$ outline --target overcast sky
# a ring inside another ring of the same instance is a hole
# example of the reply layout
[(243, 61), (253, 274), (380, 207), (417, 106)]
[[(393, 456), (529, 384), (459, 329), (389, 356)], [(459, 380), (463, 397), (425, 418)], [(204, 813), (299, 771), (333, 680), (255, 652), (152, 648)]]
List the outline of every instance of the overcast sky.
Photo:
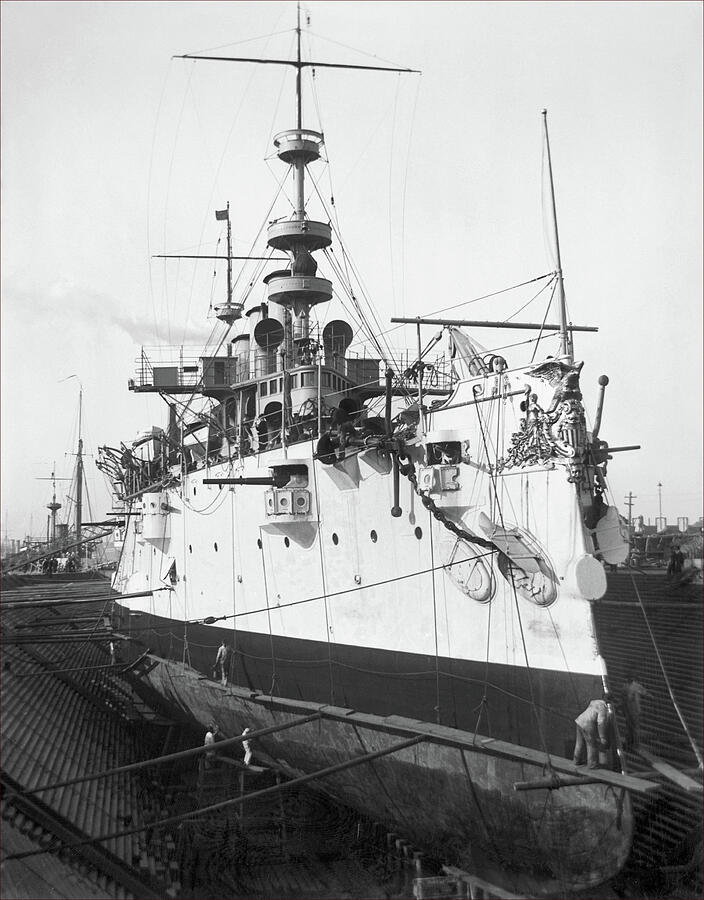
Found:
[[(608, 470), (615, 503), (634, 492), (634, 515), (658, 516), (658, 482), (662, 482), (662, 511), (669, 521), (702, 514), (702, 222), (702, 8), (700, 2), (335, 2), (308, 2), (305, 48), (318, 61), (400, 65), (422, 70), (421, 76), (316, 69), (315, 90), (304, 94), (304, 124), (324, 131), (330, 164), (320, 177), (321, 194), (333, 194), (343, 236), (384, 323), (393, 315), (426, 314), (527, 280), (554, 269), (546, 206), (540, 111), (548, 107), (563, 264), (570, 319), (601, 329), (574, 337), (587, 409), (593, 419), (599, 374), (610, 375), (600, 436), (614, 446), (642, 444), (642, 451), (616, 455)], [(90, 454), (165, 421), (162, 401), (127, 392), (141, 344), (204, 344), (210, 335), (209, 303), (222, 299), (224, 269), (214, 279), (211, 264), (150, 260), (157, 252), (214, 253), (224, 232), (212, 212), (231, 201), (236, 252), (247, 253), (268, 211), (285, 168), (271, 156), (271, 134), (295, 126), (290, 68), (172, 60), (174, 54), (214, 50), (232, 55), (291, 57), (296, 8), (294, 2), (37, 2), (2, 0), (2, 18), (2, 534), (45, 533), (50, 484), (39, 477), (71, 475), (80, 379), (84, 392), (84, 434)], [(473, 318), (503, 319), (532, 294), (523, 291), (456, 310)], [(92, 457), (88, 460), (94, 518), (102, 518), (110, 506)], [(530, 322), (545, 309), (533, 305), (517, 318)], [(487, 346), (495, 339), (484, 331), (476, 336)]]

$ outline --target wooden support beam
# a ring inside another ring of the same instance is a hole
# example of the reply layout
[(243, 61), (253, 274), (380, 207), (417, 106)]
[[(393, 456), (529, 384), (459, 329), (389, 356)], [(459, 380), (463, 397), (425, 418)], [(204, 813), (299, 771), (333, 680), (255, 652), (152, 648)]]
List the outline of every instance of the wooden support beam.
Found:
[[(230, 686), (229, 690), (246, 697), (248, 701), (293, 715), (300, 715), (305, 710), (318, 709), (321, 715), (327, 718), (346, 723), (360, 725), (391, 734), (403, 735), (408, 734), (421, 735), (427, 740), (438, 744), (515, 760), (535, 766), (542, 770), (548, 762), (545, 751), (527, 747), (432, 723), (395, 716), (384, 717), (330, 706), (321, 706), (291, 699), (253, 693), (244, 689)], [(600, 782), (642, 793), (651, 793), (661, 789), (661, 784), (603, 769), (589, 770), (589, 774)], [(570, 776), (585, 776), (585, 771), (566, 758), (551, 755), (548, 760), (556, 772)]]
[[(551, 756), (550, 761), (554, 770), (570, 775), (584, 777), (588, 771), (587, 777), (593, 778), (597, 781), (633, 791), (639, 793), (651, 793), (661, 790), (660, 784), (606, 769), (600, 769), (586, 770), (563, 758)], [(547, 760), (544, 753), (540, 751), (489, 738), (481, 738), (478, 742), (487, 752), (526, 762), (545, 764)]]
[(548, 789), (552, 790), (570, 786), (586, 784), (599, 783), (600, 778), (592, 776), (585, 776), (555, 775), (555, 778), (545, 777), (528, 781), (516, 782), (513, 785), (513, 789), (520, 792), (533, 790)]
[(644, 749), (639, 749), (637, 752), (652, 765), (654, 769), (681, 788), (689, 793), (703, 793), (703, 786), (701, 781), (696, 781), (688, 775), (654, 754)]

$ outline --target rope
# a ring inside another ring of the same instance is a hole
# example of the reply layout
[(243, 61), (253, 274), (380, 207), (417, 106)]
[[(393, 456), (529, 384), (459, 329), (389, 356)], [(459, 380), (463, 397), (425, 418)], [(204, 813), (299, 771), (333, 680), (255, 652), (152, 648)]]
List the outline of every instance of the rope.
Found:
[(543, 336), (544, 327), (551, 308), (558, 282), (556, 278), (552, 282), (552, 290), (550, 296), (537, 338), (535, 340), (535, 344), (531, 358), (531, 364), (533, 363), (539, 346), (539, 343)]
[(435, 708), (436, 716), (436, 721), (439, 725), (441, 721), (440, 706), (440, 685), (439, 664), (438, 641), (437, 612), (437, 601), (436, 594), (434, 548), (432, 521), (429, 522), (432, 578), (433, 621), (434, 625), (435, 661), (436, 693), (436, 704)]
[(322, 538), (320, 532), (321, 527), (320, 512), (321, 507), (319, 494), (319, 490), (316, 467), (313, 465), (313, 478), (316, 502), (317, 519), (318, 527), (318, 542), (323, 593), (325, 615), (326, 633), (326, 639), (328, 650), (329, 682), (330, 696), (330, 705), (334, 705), (334, 679), (333, 666), (332, 647), (330, 639), (330, 630), (327, 591), (325, 573), (325, 564)]
[[(270, 653), (272, 669), (271, 686), (269, 693), (273, 696), (276, 683), (276, 659), (274, 647), (272, 626), (271, 621), (271, 615), (265, 559), (264, 552), (264, 542), (261, 537), (263, 533), (260, 527), (260, 549), (265, 597), (268, 625), (269, 629), (270, 649)], [(233, 614), (233, 621), (237, 618)]]
[[(510, 580), (526, 666), (527, 677), (532, 707), (534, 712), (540, 740), (546, 753), (548, 770), (552, 773), (552, 765), (550, 755), (535, 701), (535, 697), (532, 674), (529, 660), (522, 619), (514, 578), (512, 576)], [(498, 494), (496, 480), (496, 469), (494, 465), (489, 474), (489, 478), (492, 488), (494, 497), (502, 529), (506, 530), (501, 502)], [(486, 434), (479, 405), (475, 403), (475, 408), (485, 454), (487, 461), (489, 461), (489, 453)], [(509, 557), (509, 573), (512, 565)], [(475, 394), (477, 389), (475, 385)]]
[(670, 698), (697, 759), (700, 769), (704, 768), (704, 761), (701, 750), (696, 743), (691, 733), (676, 699), (659, 650), (647, 615), (633, 573), (631, 572), (631, 578), (643, 615), (663, 676)]
[(544, 285), (524, 304), (516, 310), (503, 321), (509, 322), (517, 315), (525, 309), (539, 297), (541, 293), (551, 286), (557, 283), (556, 277), (554, 276)]

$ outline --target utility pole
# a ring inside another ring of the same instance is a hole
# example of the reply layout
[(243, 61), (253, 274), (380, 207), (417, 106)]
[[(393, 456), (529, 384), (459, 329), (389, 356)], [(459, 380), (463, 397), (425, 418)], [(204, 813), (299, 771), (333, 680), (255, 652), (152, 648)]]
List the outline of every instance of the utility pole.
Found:
[(628, 509), (628, 522), (630, 526), (632, 523), (632, 513), (633, 501), (638, 498), (629, 491), (629, 493), (624, 499)]

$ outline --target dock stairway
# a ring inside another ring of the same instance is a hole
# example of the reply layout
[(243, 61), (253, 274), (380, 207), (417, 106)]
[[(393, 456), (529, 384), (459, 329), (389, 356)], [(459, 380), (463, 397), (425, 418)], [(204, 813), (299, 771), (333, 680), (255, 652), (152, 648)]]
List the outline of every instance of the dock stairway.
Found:
[[(153, 747), (162, 745), (167, 720), (140, 699), (112, 664), (106, 636), (105, 601), (90, 601), (104, 590), (103, 580), (83, 579), (61, 585), (62, 602), (53, 607), (49, 601), (57, 598), (57, 580), (25, 576), (9, 583), (3, 578), (2, 633), (4, 637), (2, 695), (3, 765), (2, 775), (5, 794), (0, 812), (5, 827), (34, 842), (38, 852), (49, 841), (71, 849), (56, 852), (86, 863), (96, 875), (96, 890), (111, 881), (110, 893), (147, 897), (162, 895), (170, 886), (167, 848), (148, 843), (144, 833), (128, 833), (148, 815), (152, 786), (148, 776), (121, 773), (80, 783), (81, 777), (111, 770), (116, 766), (155, 755)], [(7, 865), (22, 866), (22, 860), (10, 860)], [(100, 835), (111, 835), (110, 840), (96, 840)]]
[(626, 728), (622, 691), (629, 677), (634, 676), (647, 688), (648, 696), (643, 698), (640, 745), (624, 754), (628, 773), (662, 784), (662, 790), (654, 795), (632, 795), (637, 831), (629, 865), (636, 869), (671, 868), (690, 869), (701, 883), (701, 858), (702, 828), (702, 769), (700, 764), (704, 733), (704, 692), (702, 682), (702, 660), (704, 656), (704, 621), (701, 585), (676, 585), (663, 576), (621, 572), (609, 575), (609, 588), (604, 599), (593, 604), (594, 622), (600, 650), (606, 664), (609, 688), (615, 699), (617, 727), (622, 737)]

